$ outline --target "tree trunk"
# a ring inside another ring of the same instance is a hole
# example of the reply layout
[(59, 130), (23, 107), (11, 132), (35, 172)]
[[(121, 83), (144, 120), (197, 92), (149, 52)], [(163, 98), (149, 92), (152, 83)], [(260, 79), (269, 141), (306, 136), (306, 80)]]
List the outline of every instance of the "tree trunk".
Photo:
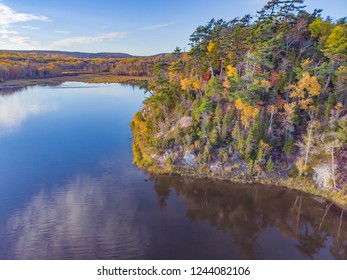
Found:
[[(273, 135), (272, 130), (273, 118), (274, 112), (275, 111), (271, 110), (270, 118), (269, 133), (271, 135)], [(287, 133), (287, 128), (286, 130), (286, 135)]]
[(331, 82), (332, 74), (329, 74), (328, 77), (328, 79), (325, 85), (323, 90), (323, 94), (325, 94), (330, 83)]
[(306, 144), (305, 157), (304, 166), (304, 170), (306, 170), (307, 165), (308, 161), (309, 153), (311, 147), (313, 126), (313, 123), (312, 118), (309, 125), (308, 136), (307, 142)]
[(333, 186), (335, 190), (336, 188), (336, 184), (335, 171), (334, 156), (334, 146), (332, 146), (331, 149), (331, 160), (332, 164), (331, 169), (332, 167), (332, 172)]
[(338, 243), (340, 237), (340, 233), (343, 217), (344, 211), (345, 210), (341, 209), (341, 212), (339, 225), (337, 237), (337, 241)]
[(211, 78), (214, 77), (214, 73), (213, 68), (211, 62), (209, 62), (209, 66), (211, 73)]
[(223, 76), (223, 72), (224, 62), (222, 59), (221, 63), (220, 72), (220, 78), (221, 80)]

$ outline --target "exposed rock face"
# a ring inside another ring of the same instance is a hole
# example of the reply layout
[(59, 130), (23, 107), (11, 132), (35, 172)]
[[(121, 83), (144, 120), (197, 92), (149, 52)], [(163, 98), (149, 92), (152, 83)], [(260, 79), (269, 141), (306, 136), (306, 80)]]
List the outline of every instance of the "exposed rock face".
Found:
[(194, 165), (196, 160), (196, 156), (193, 154), (192, 154), (188, 151), (186, 151), (184, 156), (183, 159), (183, 164), (188, 166), (192, 166)]
[[(347, 186), (347, 147), (343, 147), (336, 155), (335, 174), (336, 178), (336, 182), (337, 188), (342, 189), (346, 188)], [(326, 163), (327, 164), (322, 164), (314, 168), (313, 180), (318, 188), (326, 188), (331, 187), (332, 183), (332, 174), (331, 165)]]
[(180, 128), (182, 129), (190, 127), (192, 124), (192, 117), (189, 117), (185, 116), (181, 118), (178, 122), (179, 129)]
[(221, 164), (215, 163), (210, 165), (210, 169), (212, 172), (216, 172), (220, 169), (218, 168), (221, 168)]
[(315, 183), (317, 187), (322, 189), (325, 188), (330, 187), (330, 183), (329, 182), (332, 176), (331, 175), (331, 169), (329, 165), (321, 165), (314, 168), (313, 169), (314, 171), (313, 176), (312, 178)]

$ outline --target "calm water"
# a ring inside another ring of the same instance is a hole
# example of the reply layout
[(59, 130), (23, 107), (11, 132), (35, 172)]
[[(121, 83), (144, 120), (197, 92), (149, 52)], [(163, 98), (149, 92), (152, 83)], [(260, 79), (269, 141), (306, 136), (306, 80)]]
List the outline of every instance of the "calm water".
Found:
[(347, 259), (347, 221), (340, 209), (316, 198), (292, 191), (255, 185), (240, 185), (209, 180), (199, 180), (170, 176), (152, 176), (134, 167), (132, 163), (130, 122), (133, 114), (140, 109), (144, 94), (140, 90), (115, 84), (111, 85), (72, 83), (66, 83), (56, 87), (34, 87), (14, 93), (0, 95), (0, 259), (311, 259)]

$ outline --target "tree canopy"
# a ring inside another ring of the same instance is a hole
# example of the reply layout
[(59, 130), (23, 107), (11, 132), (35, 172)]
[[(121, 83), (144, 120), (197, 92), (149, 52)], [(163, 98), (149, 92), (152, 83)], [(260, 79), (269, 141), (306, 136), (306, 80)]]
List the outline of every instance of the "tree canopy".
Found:
[[(336, 158), (336, 151), (347, 152), (346, 139), (339, 138), (336, 143), (323, 145), (320, 139), (331, 139), (325, 136), (346, 131), (347, 108), (347, 25), (344, 18), (334, 22), (329, 18), (322, 18), (319, 8), (312, 13), (307, 13), (303, 0), (271, 0), (253, 17), (249, 15), (228, 21), (214, 19), (196, 29), (190, 37), (191, 51), (182, 54), (176, 50), (176, 59), (168, 66), (160, 65), (156, 75), (150, 83), (153, 94), (146, 102), (138, 117), (132, 123), (134, 136), (133, 149), (140, 152), (135, 154), (134, 163), (147, 167), (160, 166), (165, 170), (185, 169), (183, 157), (188, 152), (195, 156), (194, 167), (205, 174), (214, 172), (225, 177), (231, 177), (238, 173), (256, 177), (273, 175), (306, 178), (311, 178), (317, 166), (330, 166), (329, 186), (334, 189), (347, 190), (345, 175), (340, 172), (343, 158)], [(182, 126), (182, 119), (190, 119), (189, 125)]]

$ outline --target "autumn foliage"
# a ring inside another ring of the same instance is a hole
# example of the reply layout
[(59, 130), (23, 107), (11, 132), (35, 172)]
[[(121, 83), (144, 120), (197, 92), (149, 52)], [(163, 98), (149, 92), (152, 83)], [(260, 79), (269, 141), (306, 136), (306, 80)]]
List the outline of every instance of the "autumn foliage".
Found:
[[(186, 169), (184, 157), (187, 153), (194, 155), (193, 167), (202, 174), (215, 173), (223, 177), (244, 176), (262, 177), (269, 176), (311, 178), (317, 166), (330, 166), (331, 188), (341, 190), (347, 187), (339, 168), (343, 164), (336, 159), (337, 151), (347, 151), (347, 129), (347, 25), (344, 18), (334, 22), (329, 18), (323, 18), (318, 10), (308, 14), (301, 0), (271, 0), (253, 17), (249, 15), (227, 21), (214, 19), (203, 26), (199, 26), (190, 38), (191, 51), (176, 56), (170, 67), (161, 64), (149, 85), (150, 96), (141, 112), (141, 125), (137, 125), (138, 119), (133, 121), (134, 145), (142, 151), (135, 156), (135, 161), (138, 165), (148, 167), (159, 166), (171, 169)], [(148, 134), (141, 133), (143, 124), (147, 126)], [(182, 119), (190, 125), (182, 127)], [(164, 160), (170, 155), (170, 163)], [(152, 159), (149, 165), (148, 158)]]

